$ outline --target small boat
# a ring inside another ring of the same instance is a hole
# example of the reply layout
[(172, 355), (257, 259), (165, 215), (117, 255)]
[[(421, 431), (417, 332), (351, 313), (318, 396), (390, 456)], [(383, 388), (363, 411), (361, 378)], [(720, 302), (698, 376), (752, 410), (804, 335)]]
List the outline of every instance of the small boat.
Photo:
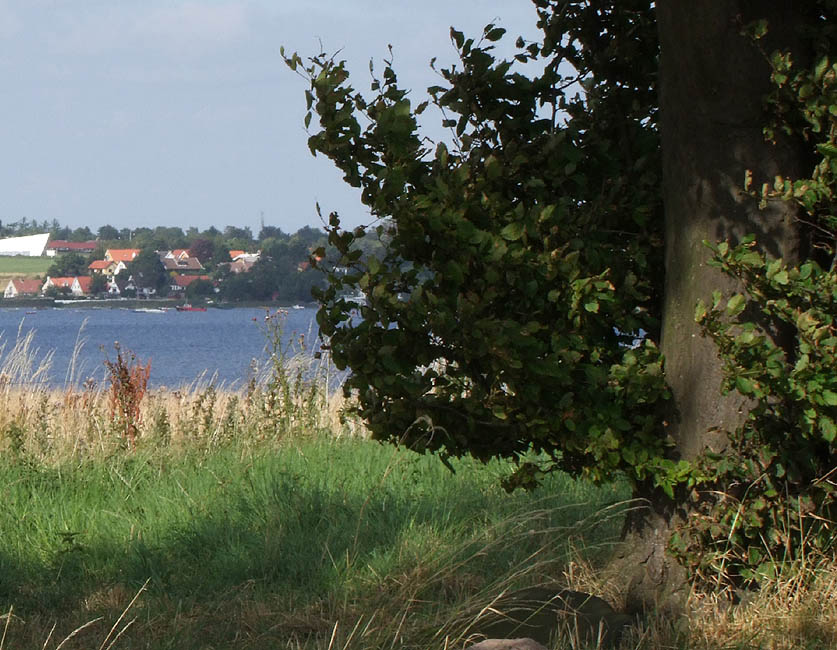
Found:
[(193, 306), (187, 303), (183, 305), (179, 305), (175, 307), (177, 311), (187, 311), (204, 312), (208, 311), (206, 307)]
[(142, 313), (164, 313), (167, 311), (166, 308), (137, 308), (132, 310), (135, 312)]
[(295, 304), (294, 306), (293, 304), (293, 309), (298, 310), (303, 310), (305, 309), (304, 305), (299, 304)]

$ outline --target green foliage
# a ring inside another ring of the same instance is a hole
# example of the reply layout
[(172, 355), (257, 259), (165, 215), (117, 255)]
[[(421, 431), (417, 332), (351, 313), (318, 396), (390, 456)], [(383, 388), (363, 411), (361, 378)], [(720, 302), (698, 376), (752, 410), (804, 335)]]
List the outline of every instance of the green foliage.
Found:
[(88, 262), (86, 258), (80, 254), (72, 252), (56, 256), (55, 261), (47, 268), (46, 274), (52, 277), (71, 277), (88, 274)]
[(213, 296), (215, 292), (214, 285), (210, 280), (198, 279), (188, 285), (185, 292), (188, 299), (191, 300)]
[(162, 264), (159, 255), (151, 248), (143, 248), (127, 266), (127, 273), (133, 277), (134, 281), (138, 288), (148, 288), (152, 289), (159, 295), (166, 295), (169, 284), (169, 277)]
[(724, 392), (737, 391), (750, 400), (752, 407), (745, 425), (730, 434), (729, 447), (720, 455), (708, 454), (692, 474), (695, 498), (693, 517), (674, 541), (674, 549), (695, 571), (732, 584), (774, 577), (778, 564), (799, 559), (811, 551), (832, 552), (832, 534), (826, 522), (832, 517), (837, 491), (830, 477), (837, 462), (835, 441), (837, 416), (837, 332), (834, 325), (837, 312), (837, 277), (834, 270), (823, 270), (813, 260), (794, 267), (756, 252), (751, 238), (734, 247), (724, 244), (714, 247), (716, 264), (726, 273), (742, 279), (745, 292), (724, 298), (717, 292), (710, 305), (699, 304), (696, 315), (707, 333), (716, 343), (725, 366)]
[[(774, 186), (754, 191), (764, 205), (777, 200), (798, 202), (802, 220), (812, 231), (809, 256), (792, 265), (759, 252), (752, 236), (733, 246), (725, 242), (712, 246), (715, 266), (741, 282), (742, 292), (731, 296), (714, 295), (710, 304), (699, 304), (695, 316), (718, 347), (725, 368), (723, 391), (737, 391), (750, 401), (751, 409), (745, 425), (730, 434), (729, 447), (722, 455), (708, 455), (691, 475), (695, 500), (692, 518), (673, 542), (674, 550), (698, 573), (729, 584), (751, 583), (773, 578), (779, 565), (801, 560), (813, 553), (834, 553), (830, 523), (835, 514), (835, 484), (832, 478), (837, 459), (837, 297), (835, 192), (837, 172), (837, 66), (831, 63), (835, 55), (834, 4), (823, 3), (823, 14), (830, 19), (810, 34), (817, 54), (809, 66), (799, 65), (785, 52), (766, 53), (772, 64), (775, 90), (768, 99), (775, 118), (766, 129), (767, 138), (797, 136), (807, 143), (812, 155), (812, 177), (792, 179), (777, 177)], [(764, 34), (765, 25), (756, 25), (756, 37)]]
[[(307, 125), (315, 113), (321, 128), (309, 138), (310, 149), (331, 158), (379, 221), (374, 230), (390, 242), (380, 256), (362, 256), (357, 245), (371, 228), (343, 231), (337, 214), (330, 215), (329, 240), (338, 257), (325, 266), (331, 284), (317, 294), (322, 306), (317, 319), (338, 367), (352, 367), (345, 391), (357, 394), (358, 410), (377, 438), (404, 442), (415, 450), (439, 452), (443, 458), (470, 453), (481, 459), (505, 457), (521, 460), (533, 451), (541, 461), (523, 463), (507, 485), (529, 485), (534, 472), (555, 467), (596, 480), (610, 480), (619, 469), (632, 479), (669, 485), (676, 466), (666, 457), (669, 442), (661, 431), (660, 407), (667, 395), (658, 350), (662, 272), (662, 233), (659, 148), (655, 107), (656, 30), (651, 2), (606, 3), (596, 15), (572, 3), (560, 12), (550, 2), (538, 2), (543, 42), (518, 42), (514, 60), (496, 60), (493, 47), (504, 31), (488, 24), (479, 42), (451, 31), (461, 63), (439, 71), (445, 85), (428, 88), (429, 100), (414, 105), (388, 62), (367, 96), (350, 87), (345, 64), (321, 53), (306, 64), (295, 54), (285, 62), (309, 79)], [(418, 133), (417, 119), (432, 103), (451, 132), (449, 142), (432, 143)], [(357, 318), (357, 305), (346, 296), (362, 292), (366, 298)], [(604, 30), (619, 37), (605, 43), (598, 37)]]
[(100, 273), (94, 273), (92, 277), (90, 288), (90, 294), (94, 296), (107, 292), (108, 282), (107, 277)]

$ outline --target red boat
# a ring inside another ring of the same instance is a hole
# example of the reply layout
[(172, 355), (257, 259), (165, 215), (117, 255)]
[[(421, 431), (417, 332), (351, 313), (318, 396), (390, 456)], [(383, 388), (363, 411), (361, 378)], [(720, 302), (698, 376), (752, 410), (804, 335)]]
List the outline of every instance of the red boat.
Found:
[(208, 308), (204, 307), (197, 307), (190, 304), (186, 304), (182, 305), (179, 305), (175, 307), (177, 311), (187, 311), (206, 312)]

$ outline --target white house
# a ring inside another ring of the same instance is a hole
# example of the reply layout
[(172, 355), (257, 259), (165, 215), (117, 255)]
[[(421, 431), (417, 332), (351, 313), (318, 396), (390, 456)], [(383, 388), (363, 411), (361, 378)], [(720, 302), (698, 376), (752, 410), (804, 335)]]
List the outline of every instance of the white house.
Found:
[(4, 298), (14, 298), (28, 296), (37, 296), (41, 290), (41, 284), (39, 280), (35, 279), (16, 278), (9, 281), (4, 292)]

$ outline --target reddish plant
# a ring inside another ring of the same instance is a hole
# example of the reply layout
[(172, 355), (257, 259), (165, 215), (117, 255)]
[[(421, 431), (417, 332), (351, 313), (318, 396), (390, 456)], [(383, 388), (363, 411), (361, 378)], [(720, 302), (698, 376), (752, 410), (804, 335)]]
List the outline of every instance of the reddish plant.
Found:
[(132, 451), (135, 447), (135, 440), (141, 420), (140, 406), (147, 389), (147, 385), (150, 374), (151, 361), (142, 366), (132, 351), (123, 352), (118, 342), (114, 344), (116, 351), (116, 359), (112, 361), (106, 358), (104, 362), (109, 374), (109, 401), (111, 417), (123, 432)]

